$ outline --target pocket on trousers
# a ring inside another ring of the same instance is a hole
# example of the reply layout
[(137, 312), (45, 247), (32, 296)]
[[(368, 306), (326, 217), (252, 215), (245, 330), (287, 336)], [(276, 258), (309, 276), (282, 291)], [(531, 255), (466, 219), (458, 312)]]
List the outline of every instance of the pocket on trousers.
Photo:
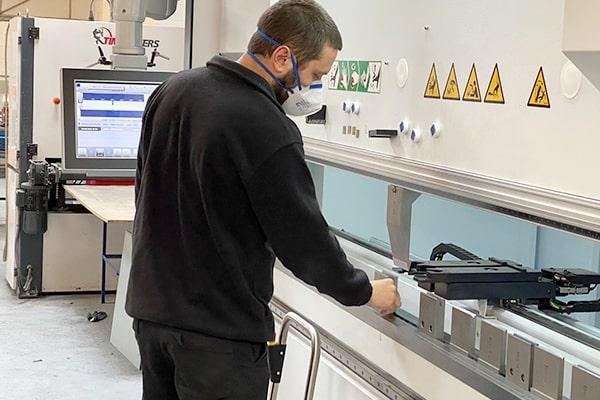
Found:
[(205, 400), (222, 399), (232, 394), (235, 369), (231, 345), (218, 340), (208, 340), (204, 337), (195, 337), (191, 335), (183, 335), (182, 345), (175, 355), (174, 360), (176, 368), (175, 383), (180, 400), (193, 400), (200, 399)]
[(234, 345), (234, 359), (237, 364), (256, 368), (267, 367), (267, 356), (268, 352), (267, 345), (265, 344), (245, 343), (241, 342)]

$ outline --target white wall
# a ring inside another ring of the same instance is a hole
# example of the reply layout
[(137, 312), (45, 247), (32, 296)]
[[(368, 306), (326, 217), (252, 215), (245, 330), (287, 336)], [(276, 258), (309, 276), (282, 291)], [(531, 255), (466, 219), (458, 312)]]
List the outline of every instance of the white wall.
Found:
[(194, 12), (193, 54), (192, 67), (203, 66), (212, 56), (220, 52), (241, 52), (245, 50), (249, 39), (256, 28), (256, 24), (261, 14), (270, 4), (270, 0), (206, 0), (195, 3)]
[(270, 4), (269, 0), (222, 0), (222, 19), (220, 39), (220, 52), (242, 52), (246, 49), (249, 39), (256, 29), (257, 22), (262, 13), (268, 8)]

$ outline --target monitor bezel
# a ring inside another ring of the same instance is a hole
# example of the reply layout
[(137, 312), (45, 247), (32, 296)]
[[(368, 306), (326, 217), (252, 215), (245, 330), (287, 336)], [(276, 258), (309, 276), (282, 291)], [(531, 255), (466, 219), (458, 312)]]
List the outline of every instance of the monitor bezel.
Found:
[(137, 159), (124, 159), (108, 158), (104, 159), (90, 158), (77, 158), (76, 133), (75, 82), (80, 81), (98, 82), (149, 83), (156, 83), (160, 84), (175, 73), (170, 72), (144, 71), (86, 69), (62, 68), (61, 80), (63, 112), (62, 121), (62, 165), (63, 173), (70, 174), (83, 174), (90, 177), (134, 177), (137, 164)]

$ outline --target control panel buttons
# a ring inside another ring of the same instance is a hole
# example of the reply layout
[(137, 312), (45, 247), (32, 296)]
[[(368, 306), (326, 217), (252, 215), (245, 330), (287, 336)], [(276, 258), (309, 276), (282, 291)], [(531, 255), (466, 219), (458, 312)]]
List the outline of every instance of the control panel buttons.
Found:
[(430, 128), (430, 133), (432, 137), (437, 138), (441, 135), (442, 128), (441, 124), (437, 123), (433, 123)]
[(342, 110), (347, 113), (351, 113), (352, 111), (352, 102), (348, 100), (347, 100), (343, 102), (342, 106)]
[(410, 139), (415, 143), (420, 143), (422, 140), (422, 134), (420, 129), (416, 128), (414, 130), (413, 128), (410, 134)]
[(358, 101), (356, 101), (347, 100), (342, 103), (342, 111), (346, 113), (351, 114), (358, 115), (360, 112), (361, 107), (361, 103)]
[(411, 130), (411, 126), (412, 128), (410, 121), (406, 120), (402, 120), (399, 124), (399, 133), (402, 135), (408, 135)]

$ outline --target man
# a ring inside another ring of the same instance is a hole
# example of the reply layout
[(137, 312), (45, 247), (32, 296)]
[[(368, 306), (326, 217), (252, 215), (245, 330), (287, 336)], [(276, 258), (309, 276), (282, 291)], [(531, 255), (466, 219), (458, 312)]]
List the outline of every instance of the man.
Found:
[(266, 342), (275, 338), (273, 320), (268, 304), (273, 294), (273, 267), (275, 256), (300, 279), (348, 306), (370, 305), (384, 314), (392, 313), (401, 303), (392, 280), (369, 282), (365, 273), (352, 267), (319, 210), (311, 177), (305, 162), (300, 131), (284, 111), (297, 115), (316, 109), (315, 84), (329, 71), (342, 45), (341, 33), (325, 10), (312, 0), (283, 0), (269, 8), (259, 20), (257, 32), (251, 38), (247, 53), (237, 63), (216, 56), (203, 68), (182, 72), (158, 88), (147, 103), (139, 149), (132, 267), (126, 309), (134, 319), (134, 327), (140, 350), (145, 400), (194, 399), (265, 400), (268, 382)]

